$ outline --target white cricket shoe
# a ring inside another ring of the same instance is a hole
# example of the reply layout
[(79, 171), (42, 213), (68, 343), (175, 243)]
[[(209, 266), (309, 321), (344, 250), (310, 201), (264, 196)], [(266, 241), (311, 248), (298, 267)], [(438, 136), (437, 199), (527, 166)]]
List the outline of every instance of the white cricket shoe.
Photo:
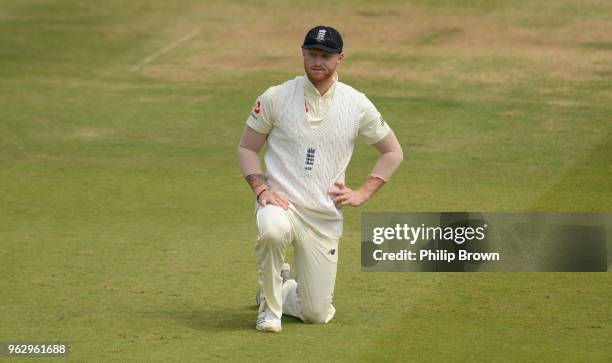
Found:
[(281, 269), (280, 276), (281, 274), (283, 285), (287, 280), (291, 279), (290, 264), (286, 263), (284, 263)]
[[(283, 285), (287, 280), (291, 279), (290, 264), (286, 263), (284, 263), (281, 269), (280, 276), (281, 274)], [(263, 293), (260, 288), (257, 292), (256, 297), (256, 304), (259, 306), (263, 297)]]
[(258, 318), (256, 322), (256, 328), (258, 331), (271, 332), (280, 332), (282, 329), (281, 323), (281, 319), (275, 315), (272, 311), (268, 306), (264, 297), (261, 301), (259, 309)]

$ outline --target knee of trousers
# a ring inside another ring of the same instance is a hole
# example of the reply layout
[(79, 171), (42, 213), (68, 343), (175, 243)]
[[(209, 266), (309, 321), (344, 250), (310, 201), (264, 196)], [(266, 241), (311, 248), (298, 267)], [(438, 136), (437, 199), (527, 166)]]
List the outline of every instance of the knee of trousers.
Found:
[(305, 322), (310, 323), (325, 323), (328, 317), (330, 308), (328, 303), (321, 308), (314, 309), (308, 308), (301, 310), (301, 314)]
[(259, 238), (262, 243), (271, 247), (279, 246), (285, 243), (289, 240), (289, 236), (291, 231), (291, 226), (289, 220), (286, 218), (266, 218), (261, 221), (259, 226), (260, 232)]

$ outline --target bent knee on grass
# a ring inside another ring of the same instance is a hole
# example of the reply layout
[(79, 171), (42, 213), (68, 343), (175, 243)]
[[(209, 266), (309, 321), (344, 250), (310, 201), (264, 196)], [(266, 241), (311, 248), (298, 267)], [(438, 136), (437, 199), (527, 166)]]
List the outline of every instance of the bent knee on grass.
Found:
[(304, 309), (301, 313), (304, 319), (304, 322), (312, 324), (325, 324), (329, 314), (329, 308), (325, 309)]

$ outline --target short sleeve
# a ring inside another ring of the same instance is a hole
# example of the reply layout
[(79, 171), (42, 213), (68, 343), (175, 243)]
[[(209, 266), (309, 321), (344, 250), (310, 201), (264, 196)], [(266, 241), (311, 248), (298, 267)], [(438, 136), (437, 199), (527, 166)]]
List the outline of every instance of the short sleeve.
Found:
[(389, 133), (390, 129), (389, 125), (388, 125), (374, 105), (364, 94), (360, 101), (361, 115), (359, 123), (359, 135), (369, 144), (373, 144), (379, 142)]
[(261, 95), (256, 99), (250, 114), (246, 121), (247, 125), (256, 131), (263, 134), (268, 134), (274, 126), (275, 121), (273, 113), (274, 101), (276, 86), (274, 86), (269, 88)]

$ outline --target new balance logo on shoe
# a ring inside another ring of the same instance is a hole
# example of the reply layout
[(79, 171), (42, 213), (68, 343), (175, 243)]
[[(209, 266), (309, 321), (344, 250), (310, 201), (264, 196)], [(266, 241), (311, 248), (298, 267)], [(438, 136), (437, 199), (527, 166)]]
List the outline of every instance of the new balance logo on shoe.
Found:
[(335, 255), (336, 251), (336, 249), (331, 249), (329, 252), (330, 255)]

